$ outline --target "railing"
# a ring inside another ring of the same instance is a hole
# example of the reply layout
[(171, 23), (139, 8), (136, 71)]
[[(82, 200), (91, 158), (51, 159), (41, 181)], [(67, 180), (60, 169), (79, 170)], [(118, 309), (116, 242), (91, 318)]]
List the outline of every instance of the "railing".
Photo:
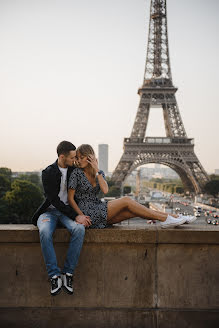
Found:
[(126, 143), (139, 143), (158, 144), (194, 144), (194, 139), (190, 138), (180, 138), (158, 137), (153, 137), (137, 138), (133, 137), (131, 138), (125, 138), (124, 141)]

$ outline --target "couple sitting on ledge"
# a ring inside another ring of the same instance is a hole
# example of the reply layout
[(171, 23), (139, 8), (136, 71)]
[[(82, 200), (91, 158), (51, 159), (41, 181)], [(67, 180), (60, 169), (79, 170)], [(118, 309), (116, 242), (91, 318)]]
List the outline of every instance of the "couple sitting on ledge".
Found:
[[(107, 202), (99, 200), (97, 196), (100, 190), (105, 194), (108, 192), (108, 187), (103, 170), (99, 170), (98, 163), (93, 148), (89, 145), (84, 144), (76, 148), (71, 142), (63, 141), (57, 147), (58, 160), (42, 171), (42, 180), (46, 199), (35, 213), (32, 219), (33, 224), (38, 226), (40, 238), (41, 247), (46, 267), (51, 283), (51, 295), (58, 295), (62, 289), (69, 294), (73, 294), (73, 288), (72, 284), (73, 274), (78, 261), (84, 238), (85, 228), (93, 228), (104, 229), (111, 225), (131, 218), (138, 217), (145, 219), (160, 220), (162, 228), (176, 227), (185, 223), (193, 222), (196, 218), (192, 216), (183, 216), (171, 215), (149, 209), (128, 197), (124, 197)], [(60, 223), (67, 228), (71, 235), (70, 242), (62, 273), (57, 264), (56, 254), (53, 245), (53, 234), (58, 223)]]

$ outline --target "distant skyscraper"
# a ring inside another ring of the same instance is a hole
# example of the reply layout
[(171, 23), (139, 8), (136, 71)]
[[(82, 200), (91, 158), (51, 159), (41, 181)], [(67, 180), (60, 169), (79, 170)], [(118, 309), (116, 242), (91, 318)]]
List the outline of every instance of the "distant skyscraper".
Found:
[(106, 175), (108, 172), (108, 144), (99, 144), (98, 147), (98, 158), (99, 166), (100, 170), (103, 170)]

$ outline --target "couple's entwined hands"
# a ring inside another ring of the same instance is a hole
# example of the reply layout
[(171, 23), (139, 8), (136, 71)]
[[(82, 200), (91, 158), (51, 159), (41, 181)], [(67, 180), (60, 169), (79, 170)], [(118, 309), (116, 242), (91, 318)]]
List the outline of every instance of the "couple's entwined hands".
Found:
[(86, 227), (88, 227), (92, 224), (89, 216), (81, 215), (77, 215), (75, 219), (76, 223), (84, 225)]

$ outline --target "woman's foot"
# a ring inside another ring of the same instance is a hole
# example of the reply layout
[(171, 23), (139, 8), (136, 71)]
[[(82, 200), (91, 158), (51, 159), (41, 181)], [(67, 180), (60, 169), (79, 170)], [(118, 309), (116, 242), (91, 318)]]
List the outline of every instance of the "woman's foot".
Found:
[(180, 218), (180, 215), (176, 214), (171, 214), (172, 217), (176, 218)]
[(184, 216), (181, 215), (180, 217), (185, 217), (186, 219), (185, 223), (188, 224), (194, 222), (197, 218), (198, 217), (190, 215)]
[(168, 215), (165, 221), (161, 222), (161, 228), (166, 229), (164, 228), (175, 227), (181, 225), (186, 222), (187, 218), (182, 216), (177, 218), (176, 218), (172, 216)]

